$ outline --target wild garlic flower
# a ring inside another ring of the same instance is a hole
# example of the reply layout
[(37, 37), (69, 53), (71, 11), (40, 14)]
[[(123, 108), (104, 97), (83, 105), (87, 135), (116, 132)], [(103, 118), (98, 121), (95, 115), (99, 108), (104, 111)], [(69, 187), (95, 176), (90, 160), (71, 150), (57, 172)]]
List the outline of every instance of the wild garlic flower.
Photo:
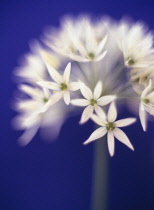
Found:
[(72, 104), (76, 106), (84, 106), (82, 107), (86, 106), (86, 107), (83, 112), (81, 117), (80, 124), (82, 124), (89, 120), (89, 119), (92, 115), (94, 111), (94, 109), (97, 114), (102, 113), (102, 109), (100, 107), (108, 104), (113, 101), (116, 97), (115, 95), (108, 95), (100, 97), (102, 92), (102, 83), (101, 81), (97, 81), (99, 82), (97, 83), (93, 93), (92, 92), (85, 84), (81, 83), (80, 84), (80, 88), (82, 95), (86, 98), (84, 99), (75, 99), (71, 101), (71, 105)]
[[(115, 21), (107, 17), (103, 17), (98, 20), (94, 21), (88, 16), (81, 16), (77, 18), (68, 17), (62, 20), (60, 28), (56, 29), (47, 30), (42, 44), (36, 41), (31, 44), (31, 52), (25, 56), (21, 63), (20, 67), (16, 68), (15, 74), (20, 80), (20, 89), (26, 97), (16, 101), (16, 109), (19, 113), (14, 122), (16, 128), (25, 130), (24, 134), (21, 136), (20, 141), (23, 145), (28, 143), (32, 139), (39, 128), (43, 129), (51, 130), (51, 137), (57, 135), (64, 121), (68, 115), (74, 115), (78, 114), (78, 107), (84, 107), (80, 120), (80, 124), (87, 122), (90, 118), (101, 127), (92, 133), (88, 140), (84, 144), (91, 142), (107, 134), (109, 151), (111, 156), (114, 154), (114, 137), (126, 145), (133, 150), (133, 147), (128, 138), (120, 128), (131, 124), (135, 122), (135, 118), (128, 118), (116, 121), (117, 113), (114, 103), (115, 98), (120, 106), (128, 104), (131, 110), (136, 110), (137, 116), (139, 111), (139, 117), (144, 131), (146, 130), (147, 120), (147, 112), (154, 116), (154, 57), (153, 34), (147, 30), (143, 24), (138, 22), (130, 24), (127, 20)], [(108, 113), (106, 116), (106, 107), (101, 107), (112, 103), (109, 107)], [(71, 103), (74, 106), (66, 106)]]
[(110, 106), (108, 111), (108, 115), (106, 116), (104, 113), (97, 116), (98, 115), (92, 115), (92, 120), (97, 124), (101, 126), (100, 128), (96, 129), (84, 143), (84, 145), (88, 145), (87, 144), (100, 138), (107, 134), (107, 140), (109, 152), (112, 157), (114, 154), (115, 149), (114, 137), (127, 146), (131, 149), (134, 150), (134, 149), (127, 136), (126, 135), (119, 127), (124, 127), (129, 125), (135, 122), (137, 120), (134, 118), (128, 118), (116, 121), (115, 121), (117, 117), (117, 111), (114, 102), (112, 102)]
[(63, 96), (64, 101), (68, 106), (70, 102), (70, 91), (75, 91), (79, 89), (79, 83), (77, 82), (69, 82), (71, 69), (71, 63), (68, 63), (64, 71), (64, 72), (63, 76), (59, 74), (59, 72), (46, 62), (47, 68), (51, 77), (55, 82), (45, 81), (38, 81), (37, 83), (41, 86), (45, 88), (47, 88), (55, 91), (53, 98), (52, 96), (53, 104), (57, 103)]
[(62, 23), (60, 30), (54, 31), (49, 32), (48, 30), (46, 33), (46, 38), (45, 43), (50, 47), (56, 52), (75, 61), (80, 62), (87, 62), (92, 61), (96, 62), (101, 60), (105, 56), (107, 51), (104, 50), (105, 45), (107, 41), (107, 36), (105, 27), (103, 27), (103, 24), (99, 24), (99, 22), (93, 23), (92, 22), (89, 18), (85, 17), (81, 17), (77, 20), (68, 18)]
[(147, 115), (146, 117), (147, 113), (146, 112), (150, 113), (149, 114), (154, 116), (154, 86), (152, 84), (152, 80), (149, 80), (149, 84), (143, 91), (140, 98), (141, 103), (140, 101), (139, 114), (141, 123), (144, 131), (146, 131), (147, 127)]
[(118, 30), (117, 31), (117, 36), (116, 38), (118, 42), (120, 48), (123, 54), (124, 58), (124, 65), (130, 68), (145, 68), (149, 66), (154, 64), (154, 60), (153, 59), (154, 55), (153, 42), (153, 37), (151, 33), (147, 32), (143, 24), (139, 23), (133, 24), (135, 25), (129, 24), (124, 22), (120, 25)]
[[(28, 85), (21, 85), (20, 84), (19, 89), (29, 97), (25, 99), (17, 101), (15, 105), (16, 110), (20, 111), (20, 115), (16, 118), (15, 119), (15, 123), (17, 128), (24, 129), (25, 131), (21, 137), (19, 139), (20, 145), (24, 145), (28, 144), (37, 132), (39, 128), (40, 127), (46, 125), (44, 126), (51, 125), (54, 123), (58, 120), (59, 122), (59, 118), (57, 115), (57, 119), (53, 116), (56, 111), (55, 107), (53, 107), (52, 114), (49, 111), (50, 107), (51, 108), (50, 104), (52, 103), (51, 95), (49, 91), (46, 89), (41, 89), (32, 87)], [(59, 117), (61, 118), (61, 122), (63, 117)], [(54, 129), (53, 131), (53, 136), (54, 134)], [(58, 108), (58, 112), (60, 111)], [(53, 121), (54, 118), (55, 122)]]

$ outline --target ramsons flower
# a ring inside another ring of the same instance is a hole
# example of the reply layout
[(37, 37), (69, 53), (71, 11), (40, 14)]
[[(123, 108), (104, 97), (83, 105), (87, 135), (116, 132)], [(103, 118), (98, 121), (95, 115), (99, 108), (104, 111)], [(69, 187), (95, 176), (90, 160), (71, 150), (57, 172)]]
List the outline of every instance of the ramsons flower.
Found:
[(147, 127), (147, 115), (146, 111), (147, 112), (151, 115), (154, 115), (154, 92), (152, 82), (152, 81), (150, 78), (148, 86), (144, 89), (141, 95), (140, 99), (141, 103), (140, 101), (139, 114), (141, 123), (144, 131), (146, 131)]
[(103, 115), (96, 116), (98, 115), (92, 115), (92, 120), (97, 124), (101, 126), (101, 127), (95, 130), (91, 135), (84, 143), (84, 145), (85, 145), (93, 141), (102, 137), (106, 134), (107, 134), (107, 139), (109, 152), (112, 157), (114, 154), (114, 149), (115, 145), (114, 141), (114, 137), (127, 146), (131, 149), (134, 150), (134, 149), (127, 136), (126, 135), (119, 127), (124, 127), (129, 125), (135, 122), (137, 120), (134, 118), (128, 118), (116, 121), (115, 121), (117, 117), (117, 111), (114, 102), (112, 102), (110, 106), (108, 111), (108, 115), (106, 117), (103, 113)]
[(89, 18), (85, 17), (80, 17), (80, 18), (76, 20), (68, 18), (63, 21), (61, 28), (61, 29), (56, 31), (55, 33), (47, 31), (46, 35), (46, 39), (45, 41), (48, 46), (58, 53), (75, 61), (82, 62), (96, 61), (96, 62), (101, 60), (106, 55), (106, 51), (104, 49), (107, 40), (107, 36), (105, 28), (102, 24), (97, 23), (92, 23)]
[(103, 112), (100, 106), (108, 105), (107, 104), (113, 101), (116, 97), (115, 95), (108, 95), (100, 97), (102, 92), (102, 83), (100, 80), (96, 85), (96, 86), (93, 93), (92, 92), (84, 83), (80, 83), (80, 88), (82, 95), (86, 98), (84, 99), (75, 99), (71, 101), (71, 104), (82, 107), (86, 106), (86, 107), (83, 112), (81, 117), (80, 124), (82, 124), (89, 120), (89, 119), (92, 115), (94, 111), (98, 114)]
[(37, 83), (41, 86), (48, 89), (54, 90), (55, 92), (52, 97), (53, 104), (56, 103), (63, 97), (64, 101), (68, 106), (70, 102), (70, 91), (75, 91), (79, 89), (79, 83), (77, 82), (69, 82), (71, 69), (71, 63), (68, 63), (64, 71), (64, 72), (63, 76), (59, 74), (59, 72), (55, 69), (48, 63), (46, 61), (47, 68), (49, 73), (51, 77), (55, 82), (45, 81), (38, 81)]
[(153, 37), (151, 33), (147, 33), (143, 24), (139, 23), (137, 23), (133, 25), (131, 25), (128, 23), (123, 22), (119, 27), (116, 39), (117, 39), (119, 46), (122, 52), (123, 53), (125, 66), (129, 67), (130, 68), (145, 68), (153, 64), (154, 64), (154, 60)]
[(66, 115), (66, 108), (64, 109), (62, 104), (59, 104), (51, 108), (50, 104), (52, 101), (50, 92), (46, 89), (41, 89), (32, 87), (28, 85), (20, 85), (19, 88), (22, 92), (28, 96), (28, 98), (26, 99), (17, 101), (15, 105), (15, 109), (20, 113), (14, 120), (14, 125), (16, 129), (25, 130), (23, 134), (21, 135), (19, 139), (19, 143), (24, 146), (28, 144), (36, 134), (40, 127), (43, 129), (50, 127), (49, 129), (52, 133), (53, 134), (49, 137), (52, 138), (52, 139), (57, 136), (59, 132)]

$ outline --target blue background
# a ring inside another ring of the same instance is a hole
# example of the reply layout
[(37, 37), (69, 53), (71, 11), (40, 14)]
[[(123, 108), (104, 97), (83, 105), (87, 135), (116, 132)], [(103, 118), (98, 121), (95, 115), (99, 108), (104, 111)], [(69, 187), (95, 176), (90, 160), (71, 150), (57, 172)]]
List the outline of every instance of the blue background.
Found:
[[(11, 126), (11, 121), (15, 113), (10, 109), (16, 85), (13, 83), (12, 76), (13, 69), (17, 66), (19, 57), (29, 51), (28, 44), (32, 38), (39, 38), (43, 31), (45, 25), (57, 25), (60, 17), (66, 13), (77, 14), (81, 12), (86, 12), (96, 15), (107, 14), (119, 20), (123, 15), (130, 15), (136, 20), (140, 19), (144, 21), (149, 25), (151, 29), (154, 29), (154, 0), (149, 0), (145, 1), (141, 0), (127, 1), (96, 0), (91, 1), (87, 0), (80, 0), (76, 1), (70, 0), (46, 0), (38, 1), (34, 0), (20, 1), (0, 0), (0, 70), (1, 74), (0, 79), (0, 161), (0, 210), (90, 210), (90, 204), (92, 175), (93, 144), (84, 147), (82, 143), (89, 135), (94, 130), (91, 121), (83, 126), (78, 126), (79, 116), (67, 120), (63, 127), (59, 138), (56, 142), (49, 144), (43, 141), (38, 134), (27, 147), (21, 148), (17, 143), (17, 139), (21, 133), (13, 130)], [(132, 152), (127, 148), (116, 141), (116, 152), (114, 157), (111, 159), (107, 153), (108, 163), (108, 185), (107, 189), (108, 199), (108, 210), (150, 210), (154, 209), (153, 167), (154, 157), (153, 153), (154, 143), (154, 124), (149, 122), (148, 133), (143, 133), (139, 122), (129, 128), (124, 129), (130, 137), (136, 152)], [(127, 110), (123, 110), (118, 118), (131, 115)]]

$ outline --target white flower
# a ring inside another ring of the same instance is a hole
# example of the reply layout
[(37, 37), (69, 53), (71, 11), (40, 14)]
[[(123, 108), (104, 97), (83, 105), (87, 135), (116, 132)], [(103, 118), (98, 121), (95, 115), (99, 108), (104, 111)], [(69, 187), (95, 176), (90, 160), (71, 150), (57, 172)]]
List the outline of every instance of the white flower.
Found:
[(107, 133), (107, 139), (109, 152), (112, 157), (114, 154), (114, 137), (115, 137), (121, 142), (127, 146), (131, 149), (134, 150), (134, 149), (127, 136), (126, 135), (119, 127), (124, 127), (129, 125), (135, 122), (137, 120), (134, 118), (128, 118), (116, 121), (115, 121), (117, 117), (117, 111), (113, 101), (109, 108), (107, 117), (105, 117), (103, 113), (103, 115), (96, 116), (98, 115), (92, 115), (92, 120), (96, 123), (101, 126), (101, 127), (95, 130), (91, 135), (84, 143), (84, 145), (85, 145), (93, 141), (102, 137)]
[[(51, 134), (50, 138), (53, 138), (57, 136), (64, 120), (64, 117), (66, 114), (65, 110), (61, 104), (54, 106), (53, 105), (51, 109), (50, 103), (52, 102), (51, 95), (49, 91), (45, 89), (44, 90), (28, 86), (29, 85), (20, 85), (19, 88), (22, 91), (30, 98), (22, 100), (16, 102), (15, 107), (15, 108), (20, 114), (14, 119), (13, 123), (15, 128), (18, 129), (25, 130), (24, 132), (19, 139), (19, 143), (23, 146), (28, 144), (32, 139), (35, 135), (40, 127), (45, 129), (50, 127), (50, 129), (47, 129), (52, 131), (52, 136)], [(47, 130), (46, 133), (47, 135)]]
[(102, 83), (100, 80), (96, 85), (96, 86), (93, 93), (92, 92), (87, 86), (83, 83), (80, 84), (80, 88), (82, 95), (86, 98), (84, 99), (77, 99), (71, 100), (71, 104), (78, 106), (86, 106), (86, 107), (83, 112), (81, 117), (80, 124), (82, 124), (89, 120), (89, 119), (92, 115), (94, 111), (94, 109), (97, 114), (101, 113), (102, 115), (103, 111), (100, 107), (101, 106), (107, 105), (109, 103), (113, 101), (116, 97), (115, 95), (108, 95), (100, 97), (100, 96), (102, 92)]
[(141, 103), (140, 101), (139, 111), (139, 115), (141, 123), (142, 126), (144, 131), (146, 131), (147, 127), (147, 116), (146, 112), (151, 113), (149, 114), (154, 115), (154, 93), (153, 88), (152, 81), (150, 78), (148, 86), (144, 89), (141, 95), (140, 99)]
[[(31, 84), (36, 85), (36, 82), (40, 80), (47, 80), (48, 78), (48, 73), (46, 69), (46, 67), (42, 58), (41, 52), (43, 51), (42, 47), (40, 45), (37, 41), (33, 41), (30, 45), (31, 52), (25, 55), (21, 61), (21, 65), (20, 67), (16, 67), (14, 74), (18, 77), (19, 77), (21, 81), (28, 82)], [(51, 52), (48, 59), (48, 61), (50, 57), (50, 62), (54, 68), (57, 68), (59, 66), (59, 62), (56, 56), (52, 53), (51, 55)]]
[(105, 29), (102, 23), (100, 24), (97, 23), (93, 24), (88, 17), (82, 17), (76, 20), (70, 19), (69, 18), (64, 21), (60, 30), (55, 33), (51, 34), (48, 30), (46, 36), (46, 44), (58, 53), (71, 59), (79, 62), (100, 61), (105, 56), (106, 52), (104, 49), (107, 40), (107, 36), (105, 33)]
[(146, 31), (144, 25), (137, 23), (131, 26), (130, 25), (130, 24), (123, 22), (119, 27), (117, 35), (117, 39), (119, 46), (122, 51), (124, 58), (125, 65), (131, 68), (133, 67), (136, 68), (144, 68), (154, 64), (154, 55), (153, 42), (153, 38), (152, 34), (148, 33), (147, 35), (147, 29)]
[(69, 82), (71, 69), (71, 63), (68, 63), (64, 71), (64, 73), (62, 77), (59, 73), (59, 72), (46, 62), (46, 65), (49, 73), (51, 77), (55, 82), (45, 81), (41, 81), (37, 82), (39, 85), (45, 88), (47, 88), (55, 91), (55, 92), (52, 97), (53, 103), (54, 104), (59, 101), (63, 96), (64, 100), (64, 101), (68, 106), (70, 102), (70, 91), (75, 91), (79, 89), (79, 83), (77, 82)]

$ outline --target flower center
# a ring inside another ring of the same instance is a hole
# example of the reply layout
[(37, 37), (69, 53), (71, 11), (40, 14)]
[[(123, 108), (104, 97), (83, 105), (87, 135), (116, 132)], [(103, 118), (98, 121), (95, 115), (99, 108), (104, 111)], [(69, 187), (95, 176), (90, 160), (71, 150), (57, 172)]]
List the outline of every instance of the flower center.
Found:
[(113, 131), (115, 128), (115, 126), (113, 122), (108, 122), (106, 125), (106, 129), (109, 131)]
[(149, 104), (150, 100), (145, 98), (144, 100), (143, 98), (143, 103), (148, 104)]
[(98, 103), (97, 102), (95, 99), (91, 99), (90, 101), (90, 105), (93, 106)]
[(127, 61), (128, 66), (133, 66), (135, 63), (134, 59), (130, 57), (129, 57)]
[(88, 54), (88, 57), (92, 60), (94, 60), (95, 57), (94, 52), (93, 54), (92, 52)]
[(45, 103), (49, 102), (48, 101), (48, 98), (45, 98), (44, 96), (43, 101)]
[(63, 83), (61, 83), (60, 88), (60, 90), (64, 91), (67, 90), (68, 87), (67, 84)]

